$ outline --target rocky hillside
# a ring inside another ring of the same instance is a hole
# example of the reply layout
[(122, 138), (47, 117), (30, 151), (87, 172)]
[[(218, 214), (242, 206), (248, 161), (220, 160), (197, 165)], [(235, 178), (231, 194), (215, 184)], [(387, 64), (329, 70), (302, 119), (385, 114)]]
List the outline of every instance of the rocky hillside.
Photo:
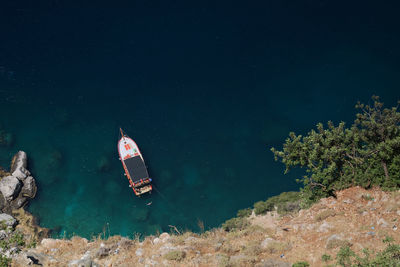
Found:
[(269, 212), (265, 215), (259, 216), (252, 215), (243, 219), (241, 226), (228, 232), (221, 228), (211, 230), (201, 234), (189, 233), (163, 233), (157, 236), (150, 236), (142, 240), (137, 239), (133, 240), (117, 236), (106, 239), (98, 238), (90, 241), (84, 238), (76, 237), (69, 240), (43, 239), (36, 248), (26, 249), (13, 258), (13, 266), (24, 266), (38, 264), (45, 266), (289, 266), (300, 261), (306, 261), (312, 266), (323, 266), (336, 263), (336, 255), (341, 247), (349, 247), (356, 253), (362, 256), (362, 250), (368, 248), (372, 256), (387, 246), (382, 240), (390, 238), (391, 242), (400, 243), (399, 217), (400, 213), (400, 191), (392, 192), (384, 192), (379, 189), (366, 190), (355, 187), (337, 193), (337, 198), (328, 198), (322, 199), (310, 208), (288, 215), (280, 216), (275, 212)]

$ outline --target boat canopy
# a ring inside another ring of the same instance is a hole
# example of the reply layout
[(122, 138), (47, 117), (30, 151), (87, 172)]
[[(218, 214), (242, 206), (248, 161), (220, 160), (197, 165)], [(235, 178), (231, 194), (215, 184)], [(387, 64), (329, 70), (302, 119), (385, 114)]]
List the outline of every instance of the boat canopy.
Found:
[(128, 171), (130, 176), (134, 183), (139, 182), (139, 181), (148, 179), (149, 177), (146, 166), (145, 166), (144, 162), (140, 156), (135, 156), (124, 160), (124, 162)]

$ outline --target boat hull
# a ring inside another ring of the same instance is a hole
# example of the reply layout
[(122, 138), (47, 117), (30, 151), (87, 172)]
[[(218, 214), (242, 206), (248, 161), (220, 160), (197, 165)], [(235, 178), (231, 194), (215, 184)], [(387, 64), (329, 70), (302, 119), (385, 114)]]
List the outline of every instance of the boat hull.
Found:
[(118, 143), (118, 150), (119, 156), (125, 172), (125, 176), (126, 176), (135, 195), (139, 196), (152, 191), (151, 179), (148, 174), (147, 169), (144, 162), (143, 157), (136, 143), (132, 139), (123, 134)]

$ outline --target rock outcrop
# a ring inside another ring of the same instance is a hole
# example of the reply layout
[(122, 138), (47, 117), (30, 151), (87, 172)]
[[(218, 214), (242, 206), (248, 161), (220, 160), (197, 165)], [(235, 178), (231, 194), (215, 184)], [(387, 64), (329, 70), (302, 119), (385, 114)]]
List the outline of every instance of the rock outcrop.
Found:
[(27, 154), (23, 151), (18, 151), (14, 156), (10, 167), (10, 171), (11, 175), (8, 175), (4, 177), (0, 177), (0, 212), (3, 212), (11, 214), (13, 210), (19, 209), (27, 204), (30, 199), (34, 198), (37, 188), (35, 180), (27, 168), (28, 164)]
[(8, 176), (3, 178), (0, 180), (0, 192), (6, 201), (9, 202), (13, 200), (19, 193), (21, 188), (21, 184), (19, 180), (16, 177), (12, 176)]

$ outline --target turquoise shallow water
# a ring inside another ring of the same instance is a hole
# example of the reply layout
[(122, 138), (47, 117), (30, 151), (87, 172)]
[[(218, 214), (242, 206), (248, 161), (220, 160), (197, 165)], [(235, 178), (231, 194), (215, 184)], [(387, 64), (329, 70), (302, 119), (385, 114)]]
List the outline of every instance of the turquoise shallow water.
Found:
[[(16, 16), (6, 22), (6, 40), (0, 47), (5, 52), (0, 59), (0, 124), (15, 136), (14, 145), (0, 148), (0, 165), (7, 166), (14, 152), (24, 149), (28, 154), (30, 168), (38, 182), (39, 192), (27, 209), (40, 218), (40, 225), (54, 229), (57, 235), (77, 234), (88, 237), (104, 232), (131, 236), (135, 233), (149, 234), (169, 230), (169, 224), (182, 229), (199, 230), (199, 222), (203, 222), (206, 229), (216, 226), (234, 215), (238, 209), (251, 206), (254, 202), (300, 186), (294, 182), (300, 172), (283, 175), (284, 165), (274, 162), (269, 147), (281, 145), (290, 131), (304, 133), (320, 121), (352, 121), (355, 112), (353, 108), (357, 100), (368, 102), (372, 94), (380, 95), (388, 105), (393, 105), (400, 97), (398, 27), (393, 27), (388, 6), (369, 17), (358, 16), (358, 21), (339, 22), (334, 17), (316, 15), (329, 13), (333, 6), (316, 5), (312, 18), (305, 7), (281, 4), (252, 6), (226, 5), (200, 9), (181, 4), (185, 12), (175, 11), (176, 6), (143, 6), (137, 5), (134, 19), (127, 11), (98, 9), (87, 13), (52, 7), (39, 11), (28, 8), (24, 11), (12, 9)], [(118, 127), (123, 128), (139, 145), (157, 190), (144, 198), (136, 198), (129, 187), (117, 155)], [(338, 6), (336, 11), (349, 20), (354, 7), (343, 10)], [(72, 14), (81, 20), (75, 21), (65, 18)], [(12, 29), (17, 29), (22, 35), (16, 35)], [(308, 21), (298, 18), (307, 15)], [(221, 10), (226, 13), (221, 21)]]

